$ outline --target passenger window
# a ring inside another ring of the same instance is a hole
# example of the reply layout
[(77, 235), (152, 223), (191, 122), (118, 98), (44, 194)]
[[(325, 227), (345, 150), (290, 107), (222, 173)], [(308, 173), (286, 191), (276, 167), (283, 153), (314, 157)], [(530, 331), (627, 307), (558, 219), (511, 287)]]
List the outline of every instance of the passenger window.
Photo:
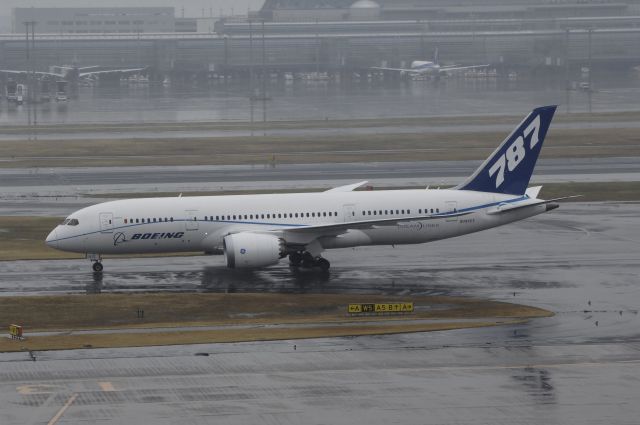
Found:
[(233, 219), (236, 220), (236, 215), (233, 215)]

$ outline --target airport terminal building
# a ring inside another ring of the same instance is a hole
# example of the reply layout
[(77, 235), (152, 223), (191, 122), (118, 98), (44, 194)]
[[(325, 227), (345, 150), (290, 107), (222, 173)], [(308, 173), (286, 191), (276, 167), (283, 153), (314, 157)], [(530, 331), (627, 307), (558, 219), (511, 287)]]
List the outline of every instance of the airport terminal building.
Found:
[(385, 20), (433, 20), (466, 19), (517, 19), (612, 16), (624, 16), (635, 8), (637, 13), (639, 1), (629, 0), (617, 2), (604, 0), (587, 0), (583, 1), (567, 0), (398, 0), (266, 0), (259, 14), (260, 18), (275, 22), (290, 21), (337, 21), (366, 19)]
[(25, 32), (24, 22), (35, 22), (35, 32), (43, 34), (98, 34), (121, 33), (163, 33), (175, 31), (175, 11), (173, 7), (131, 7), (123, 8), (101, 7), (93, 8), (14, 8), (12, 15), (12, 33), (21, 33)]

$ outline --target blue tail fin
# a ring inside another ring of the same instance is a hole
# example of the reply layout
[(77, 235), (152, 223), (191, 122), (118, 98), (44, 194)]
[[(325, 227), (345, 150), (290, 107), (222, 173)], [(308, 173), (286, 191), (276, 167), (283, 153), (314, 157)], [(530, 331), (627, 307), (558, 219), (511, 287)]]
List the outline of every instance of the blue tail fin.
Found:
[(523, 195), (527, 188), (546, 135), (557, 106), (547, 106), (534, 109), (468, 179), (455, 189), (508, 194)]

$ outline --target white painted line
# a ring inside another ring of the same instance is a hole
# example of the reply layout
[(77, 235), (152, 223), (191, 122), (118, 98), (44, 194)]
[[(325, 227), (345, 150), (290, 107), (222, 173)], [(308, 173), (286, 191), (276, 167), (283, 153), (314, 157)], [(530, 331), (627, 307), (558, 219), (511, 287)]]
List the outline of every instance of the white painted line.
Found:
[(78, 396), (78, 394), (73, 394), (67, 401), (66, 403), (57, 413), (48, 423), (47, 425), (55, 425), (60, 419), (64, 414), (65, 412), (75, 400)]

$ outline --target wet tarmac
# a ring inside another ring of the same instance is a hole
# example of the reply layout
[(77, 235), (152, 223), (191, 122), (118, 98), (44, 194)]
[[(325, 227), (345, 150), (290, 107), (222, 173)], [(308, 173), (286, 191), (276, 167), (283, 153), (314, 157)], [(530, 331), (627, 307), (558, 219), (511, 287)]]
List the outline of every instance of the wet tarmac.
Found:
[(86, 260), (14, 262), (0, 263), (1, 295), (170, 291), (250, 292), (269, 291), (300, 293), (339, 292), (397, 294), (459, 295), (517, 302), (549, 309), (557, 315), (520, 324), (483, 329), (368, 337), (144, 348), (84, 350), (32, 353), (36, 361), (27, 353), (0, 354), (0, 424), (57, 423), (66, 424), (103, 423), (206, 424), (287, 423), (419, 424), (636, 424), (640, 413), (637, 397), (640, 389), (640, 250), (639, 203), (583, 203), (562, 205), (558, 210), (520, 223), (455, 239), (419, 246), (371, 247), (326, 252), (333, 265), (330, 273), (293, 272), (285, 265), (249, 273), (234, 273), (224, 268), (222, 257), (190, 257), (105, 260), (105, 273), (93, 275)]
[(534, 105), (560, 104), (564, 112), (594, 112), (639, 110), (640, 78), (634, 74), (616, 73), (611, 75), (593, 75), (592, 82), (595, 92), (566, 91), (564, 78), (559, 80), (543, 79), (503, 82), (482, 80), (443, 79), (439, 82), (418, 81), (385, 83), (374, 81), (361, 84), (335, 84), (324, 82), (300, 82), (289, 84), (270, 83), (267, 88), (270, 101), (250, 101), (247, 83), (239, 80), (226, 85), (220, 82), (197, 86), (109, 86), (79, 87), (77, 95), (68, 102), (18, 106), (0, 103), (0, 124), (94, 123), (215, 121), (220, 122), (250, 121), (258, 123), (264, 121), (407, 117), (457, 115), (512, 114), (516, 111), (528, 112)]

